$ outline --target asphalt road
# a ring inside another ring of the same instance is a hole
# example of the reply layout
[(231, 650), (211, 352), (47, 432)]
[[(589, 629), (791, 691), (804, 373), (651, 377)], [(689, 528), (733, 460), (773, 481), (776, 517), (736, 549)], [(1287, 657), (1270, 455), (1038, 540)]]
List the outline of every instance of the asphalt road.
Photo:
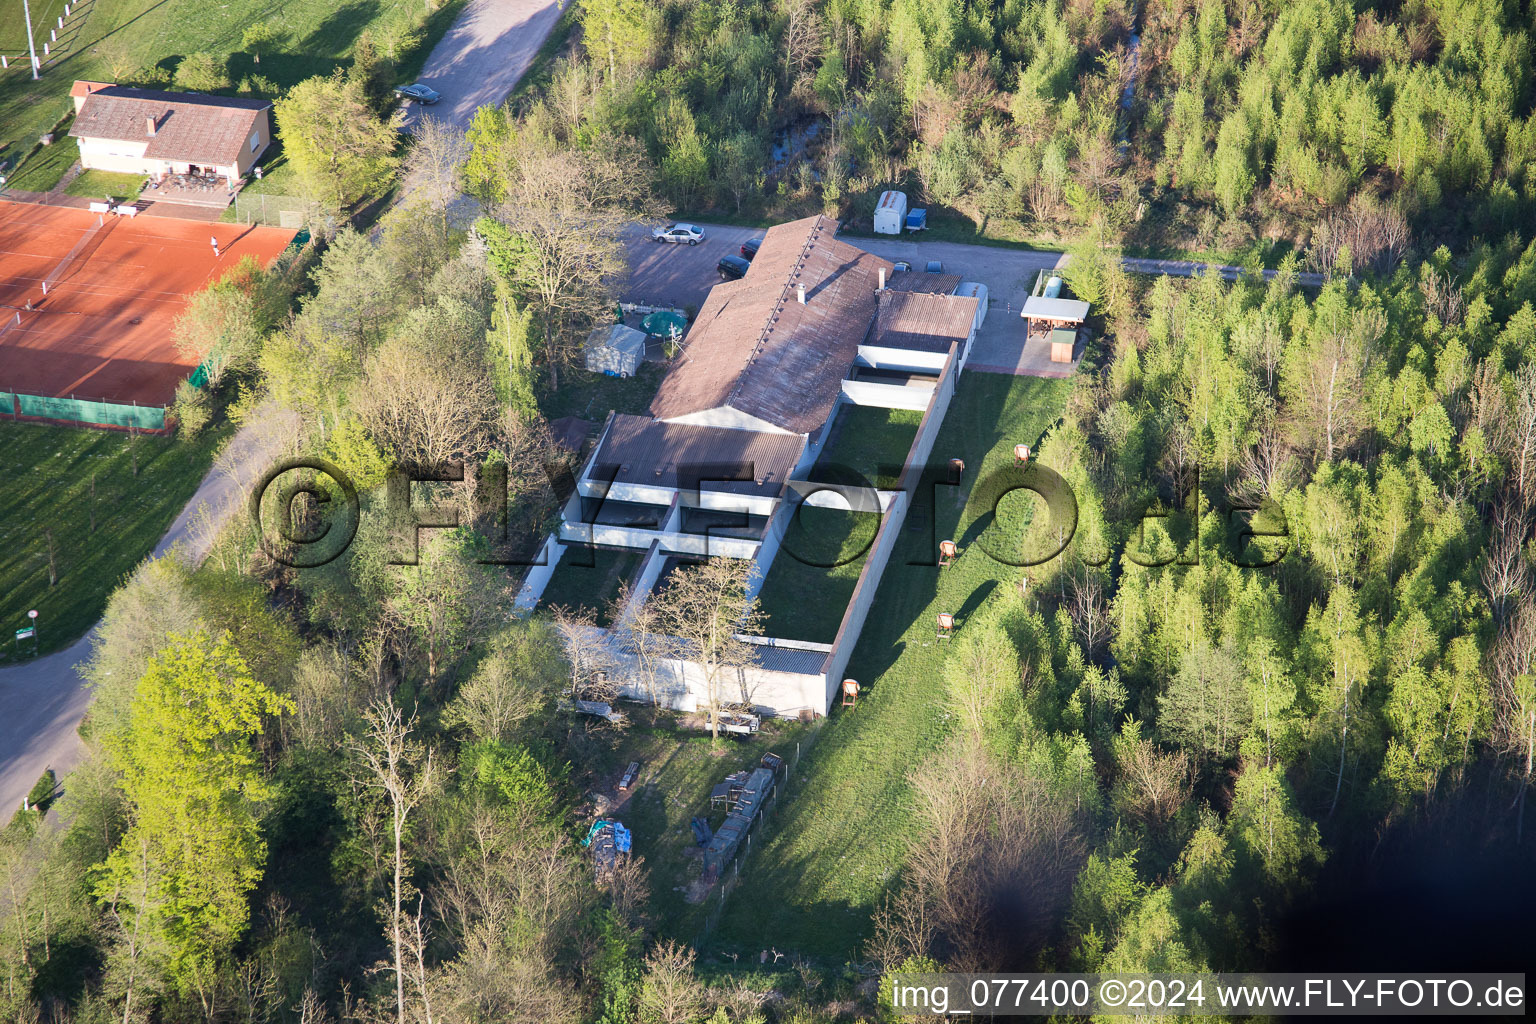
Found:
[(541, 47), (560, 14), (561, 5), (555, 0), (471, 0), (430, 54), (421, 76), (417, 79), (442, 94), (441, 100), (430, 108), (411, 103), (407, 108), (405, 125), (408, 130), (424, 112), (466, 128), (479, 106), (499, 104), (509, 95)]
[[(0, 670), (0, 821), (7, 821), (44, 771), (51, 766), (60, 778), (77, 764), (83, 748), (77, 729), (91, 700), (78, 668), (90, 657), (95, 629), (69, 647), (41, 659)], [(252, 424), (238, 432), (155, 549), (152, 557), (159, 558), (174, 550), (193, 565), (205, 558), (218, 527), (243, 508), (245, 489), (264, 470), (284, 444), (283, 421), (276, 412), (258, 413)]]

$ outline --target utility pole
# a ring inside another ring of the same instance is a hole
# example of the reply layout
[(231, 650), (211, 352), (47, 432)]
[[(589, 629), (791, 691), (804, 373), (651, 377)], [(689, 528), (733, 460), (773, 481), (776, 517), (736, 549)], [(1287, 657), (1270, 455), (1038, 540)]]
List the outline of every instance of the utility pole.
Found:
[(26, 24), (31, 65), (33, 81), (39, 80), (39, 66), (36, 54), (30, 17), (29, 0), (23, 0), (24, 6), (24, 17)]

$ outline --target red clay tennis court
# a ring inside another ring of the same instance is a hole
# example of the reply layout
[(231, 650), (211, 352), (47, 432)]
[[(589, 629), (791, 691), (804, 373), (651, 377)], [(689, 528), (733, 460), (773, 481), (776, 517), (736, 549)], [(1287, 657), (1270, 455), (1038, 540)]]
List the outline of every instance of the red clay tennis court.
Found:
[[(75, 209), (0, 201), (0, 389), (49, 397), (69, 397), (156, 406), (171, 403), (177, 384), (196, 367), (175, 350), (171, 326), (191, 295), (221, 277), (249, 254), (266, 266), (286, 248), (297, 232), (292, 230), (143, 217), (118, 217)], [(219, 255), (215, 257), (211, 239), (219, 241)]]

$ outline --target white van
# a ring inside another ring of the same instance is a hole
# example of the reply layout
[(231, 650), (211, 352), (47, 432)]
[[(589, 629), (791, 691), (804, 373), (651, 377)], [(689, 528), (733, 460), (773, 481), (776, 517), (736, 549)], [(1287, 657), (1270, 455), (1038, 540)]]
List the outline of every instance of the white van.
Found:
[(873, 232), (894, 235), (901, 235), (908, 208), (907, 198), (904, 192), (888, 190), (882, 193), (874, 213), (873, 224)]

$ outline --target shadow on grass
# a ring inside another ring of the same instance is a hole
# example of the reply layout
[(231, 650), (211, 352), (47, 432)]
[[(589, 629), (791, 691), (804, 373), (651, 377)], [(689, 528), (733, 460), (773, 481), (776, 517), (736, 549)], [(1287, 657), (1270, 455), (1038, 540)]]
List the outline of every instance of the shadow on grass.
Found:
[(379, 6), (377, 0), (361, 0), (340, 7), (325, 18), (301, 41), (294, 46), (299, 51), (344, 52), (350, 49), (370, 23), (378, 16)]

